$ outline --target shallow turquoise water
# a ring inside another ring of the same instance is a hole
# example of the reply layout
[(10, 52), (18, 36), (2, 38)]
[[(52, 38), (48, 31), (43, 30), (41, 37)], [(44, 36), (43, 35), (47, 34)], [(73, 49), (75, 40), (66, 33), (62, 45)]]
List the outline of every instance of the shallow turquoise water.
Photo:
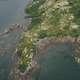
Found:
[(39, 55), (38, 60), (37, 59), (39, 66), (40, 64), (40, 69), (38, 74), (36, 74), (36, 77), (35, 75), (34, 80), (80, 80), (80, 67), (74, 60), (73, 54), (74, 55), (75, 54), (74, 47), (73, 48), (72, 44), (68, 43), (63, 43), (65, 44), (56, 44), (54, 47), (54, 45), (49, 47), (45, 50), (44, 51), (42, 55)]
[[(24, 12), (24, 8), (29, 0), (0, 0), (0, 32), (3, 32), (10, 27), (11, 27), (11, 24), (19, 23), (17, 24), (21, 23), (19, 24), (25, 24), (24, 21), (25, 21), (24, 18), (25, 13)], [(13, 32), (9, 34), (4, 36), (0, 36), (0, 80), (10, 80), (9, 77), (10, 72), (12, 63), (11, 62), (12, 59), (11, 59), (15, 49), (16, 45), (20, 39), (20, 35), (22, 31), (15, 31), (17, 32)]]

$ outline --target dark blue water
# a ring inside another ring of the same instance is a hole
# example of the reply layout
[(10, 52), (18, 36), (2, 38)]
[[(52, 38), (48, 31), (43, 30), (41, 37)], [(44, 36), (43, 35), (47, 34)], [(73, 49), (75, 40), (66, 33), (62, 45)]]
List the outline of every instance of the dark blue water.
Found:
[(44, 51), (42, 55), (39, 55), (38, 60), (39, 66), (40, 64), (40, 69), (39, 74), (36, 74), (36, 78), (35, 76), (34, 80), (80, 80), (80, 67), (79, 66), (75, 61), (73, 56), (75, 53), (74, 47), (69, 43), (70, 44), (66, 43), (68, 44), (64, 43), (66, 44), (56, 44), (54, 47), (54, 45), (49, 47), (46, 49)]
[[(4, 32), (6, 30), (10, 27), (11, 27), (11, 24), (15, 24), (16, 23), (21, 24), (25, 24), (24, 15), (25, 15), (24, 11), (24, 7), (25, 7), (29, 0), (0, 0), (0, 32)], [(13, 32), (7, 35), (1, 36), (0, 37), (0, 80), (10, 80), (9, 77), (10, 72), (12, 63), (11, 60), (13, 59), (11, 59), (15, 49), (16, 45), (19, 41), (20, 39), (20, 35), (22, 31), (16, 31), (14, 32)]]

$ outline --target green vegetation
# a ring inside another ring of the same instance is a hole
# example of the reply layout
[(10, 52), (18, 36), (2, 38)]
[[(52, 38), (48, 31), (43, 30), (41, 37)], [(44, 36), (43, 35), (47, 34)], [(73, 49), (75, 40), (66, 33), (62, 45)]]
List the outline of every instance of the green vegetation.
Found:
[(32, 18), (31, 24), (29, 25), (28, 30), (27, 32), (23, 32), (21, 41), (17, 48), (17, 51), (21, 52), (17, 54), (20, 54), (20, 59), (19, 64), (20, 62), (20, 67), (21, 71), (23, 71), (24, 72), (32, 58), (33, 54), (35, 54), (36, 48), (36, 43), (38, 40), (43, 38), (46, 37), (63, 36), (61, 37), (65, 36), (69, 36), (68, 35), (73, 37), (77, 37), (80, 36), (80, 14), (79, 16), (80, 10), (80, 0), (33, 0), (31, 4), (27, 5), (26, 9), (25, 7), (25, 12), (29, 14)]

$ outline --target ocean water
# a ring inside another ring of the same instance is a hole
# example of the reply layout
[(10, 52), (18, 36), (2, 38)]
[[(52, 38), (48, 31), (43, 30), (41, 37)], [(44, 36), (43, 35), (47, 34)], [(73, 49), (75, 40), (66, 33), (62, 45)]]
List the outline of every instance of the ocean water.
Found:
[[(29, 0), (0, 0), (0, 33), (5, 31), (6, 30), (10, 29), (8, 28), (11, 27), (11, 24), (17, 24), (15, 23), (21, 24), (25, 24), (24, 15), (25, 17), (24, 9)], [(16, 31), (14, 32), (10, 32), (12, 33), (2, 36), (0, 36), (0, 80), (11, 80), (9, 78), (12, 65), (11, 59), (12, 61), (12, 56), (14, 52), (17, 42), (18, 43), (20, 39), (20, 35), (22, 31)]]

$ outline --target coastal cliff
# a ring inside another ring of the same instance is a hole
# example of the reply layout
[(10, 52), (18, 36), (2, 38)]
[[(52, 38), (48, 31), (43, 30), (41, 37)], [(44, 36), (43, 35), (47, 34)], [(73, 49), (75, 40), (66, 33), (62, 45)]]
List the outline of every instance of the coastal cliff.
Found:
[[(54, 45), (56, 43), (61, 42), (63, 43), (67, 41), (67, 42), (71, 42), (74, 46), (75, 44), (75, 55), (74, 57), (77, 62), (80, 63), (79, 57), (80, 55), (80, 48), (79, 50), (80, 42), (80, 22), (79, 24), (80, 18), (79, 11), (80, 5), (80, 1), (78, 0), (70, 0), (72, 1), (66, 0), (32, 0), (29, 5), (26, 6), (25, 11), (28, 15), (29, 13), (29, 17), (26, 18), (30, 18), (31, 22), (29, 26), (28, 27), (27, 31), (23, 32), (22, 37), (21, 35), (21, 40), (16, 49), (16, 51), (15, 55), (16, 59), (14, 63), (15, 63), (13, 68), (14, 80), (32, 80), (31, 77), (34, 72), (38, 69), (40, 68), (36, 61), (35, 60), (35, 56), (42, 51), (46, 49), (44, 48), (50, 45)], [(36, 51), (38, 50), (39, 52)], [(14, 57), (13, 60), (14, 62)], [(51, 41), (52, 39), (52, 43)], [(25, 77), (26, 75), (26, 79)], [(42, 40), (44, 41), (41, 41)]]

